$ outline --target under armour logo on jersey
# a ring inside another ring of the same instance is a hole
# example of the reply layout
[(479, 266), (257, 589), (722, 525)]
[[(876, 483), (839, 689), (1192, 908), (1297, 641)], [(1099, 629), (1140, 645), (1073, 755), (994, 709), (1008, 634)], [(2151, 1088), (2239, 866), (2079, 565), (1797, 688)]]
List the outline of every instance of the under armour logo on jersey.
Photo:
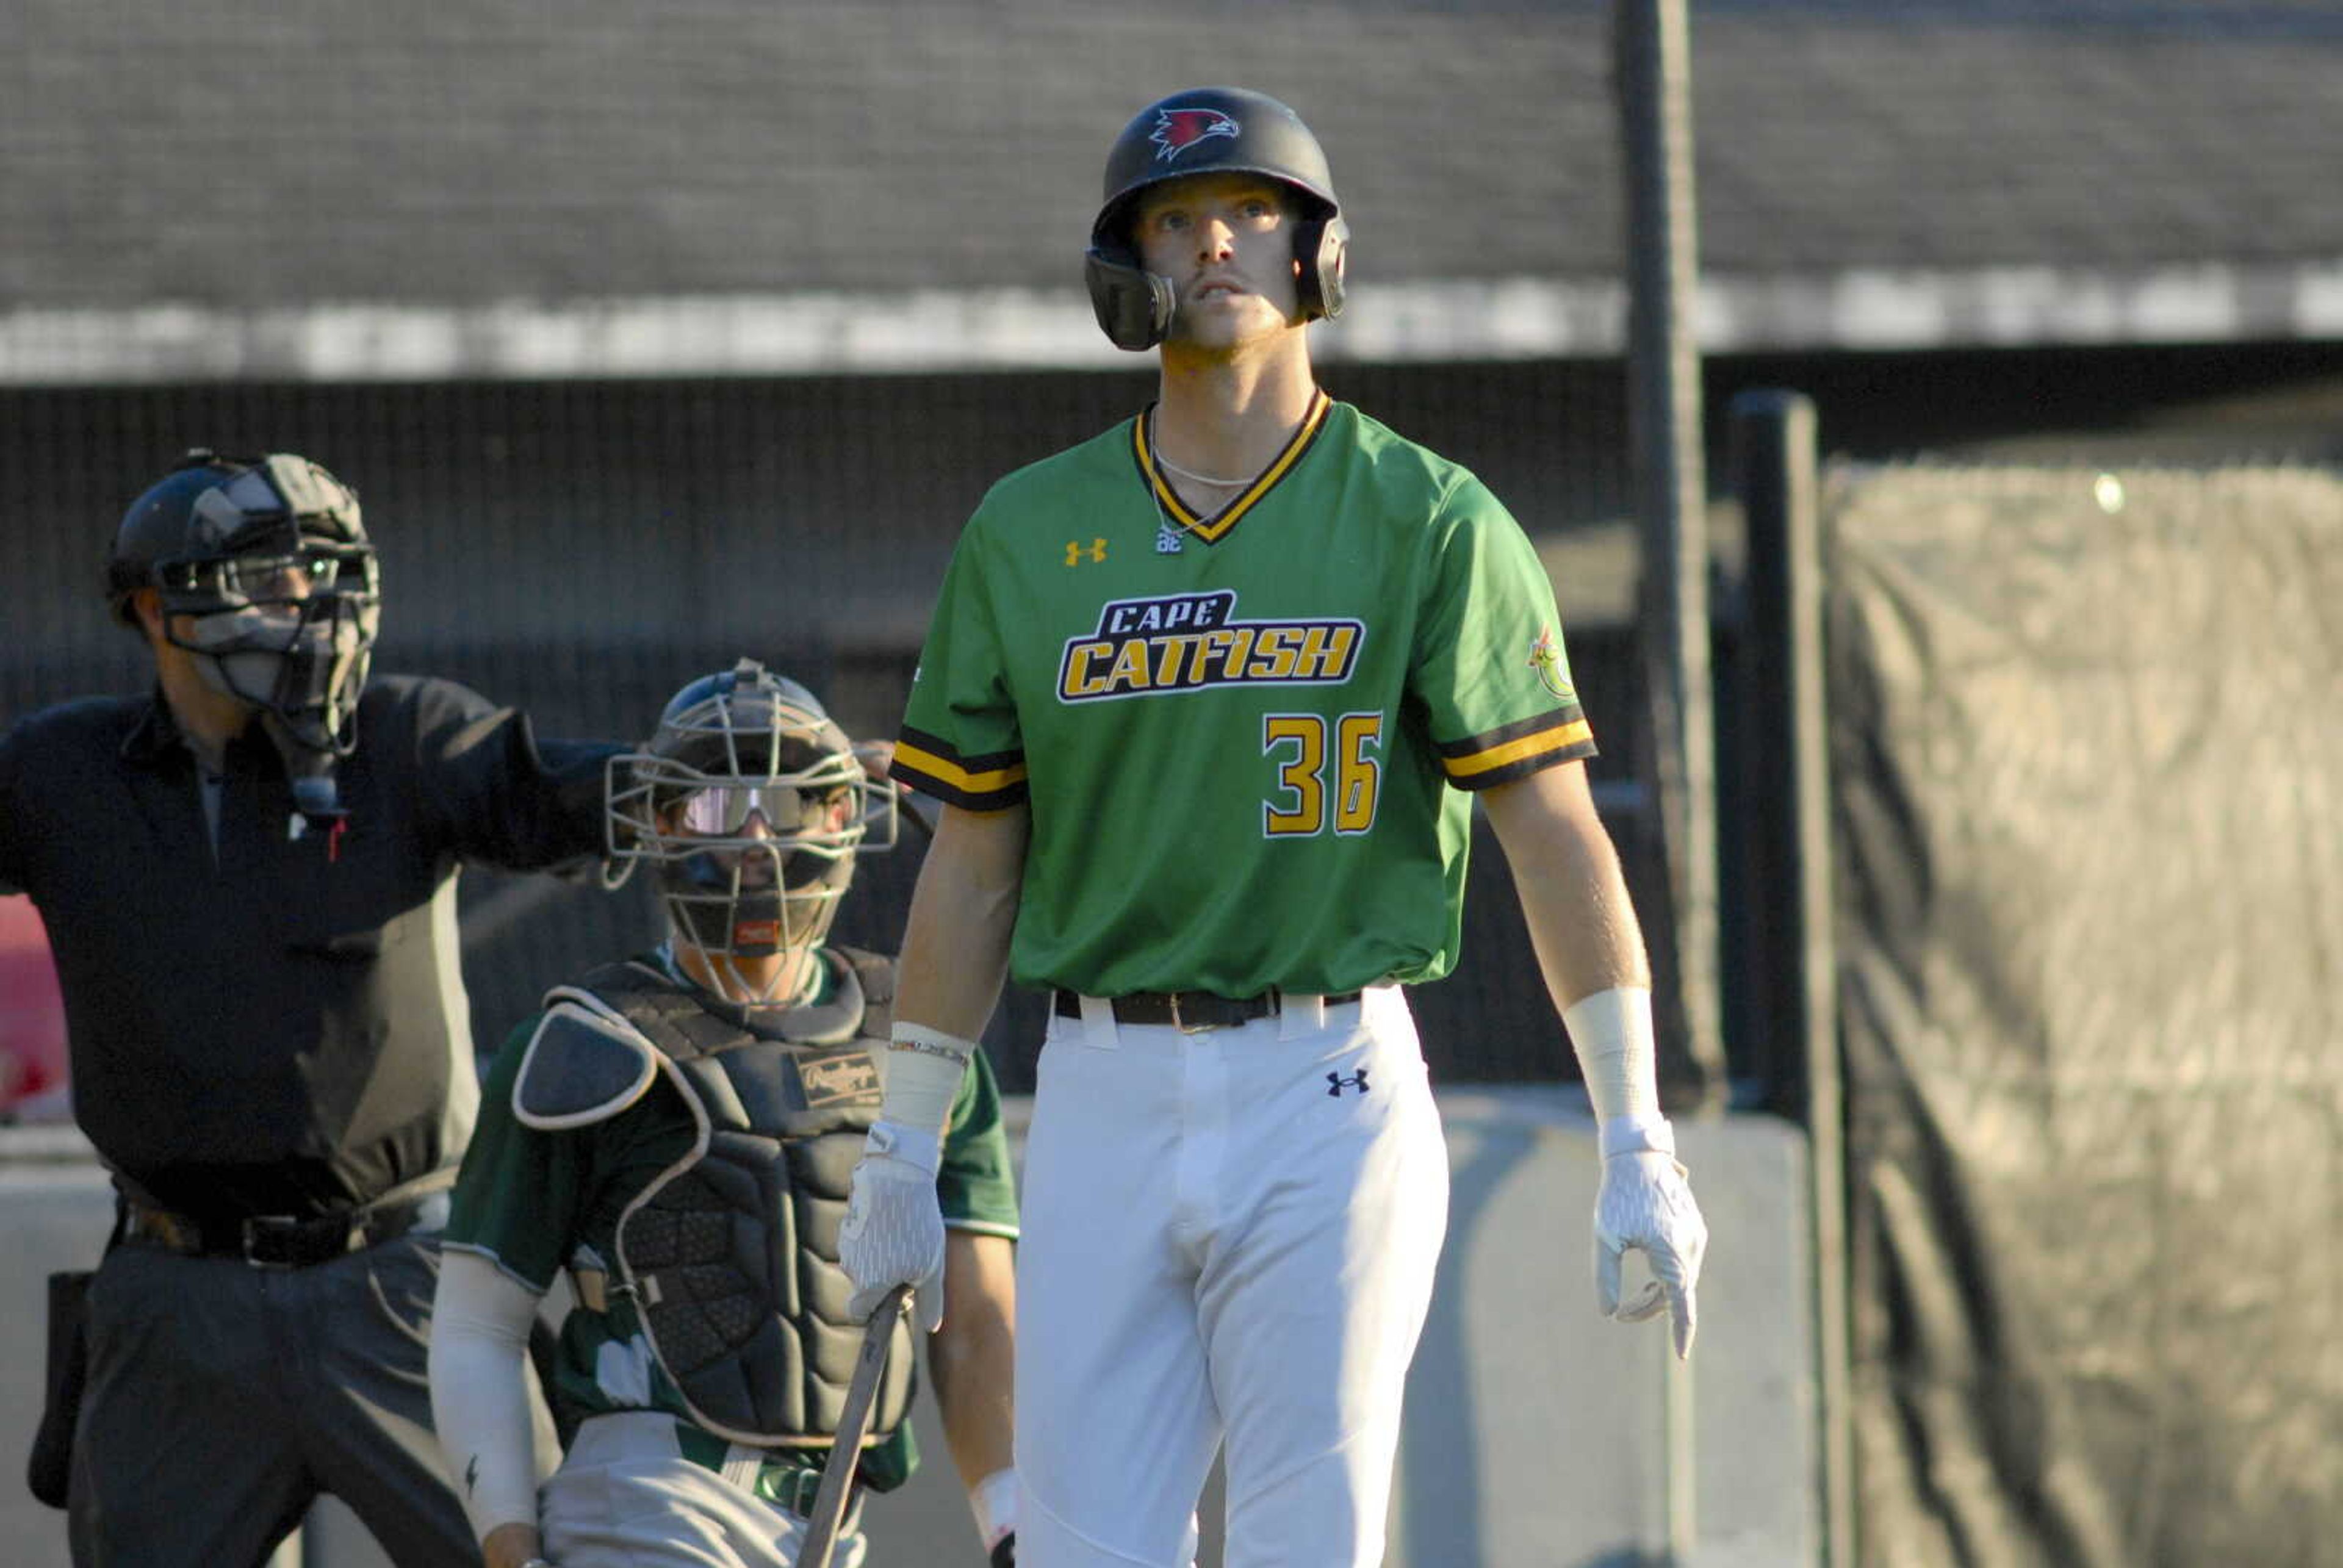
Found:
[(1345, 1089), (1355, 1089), (1363, 1096), (1368, 1092), (1368, 1070), (1363, 1067), (1355, 1073), (1346, 1076), (1335, 1071), (1330, 1071), (1325, 1075), (1330, 1086), (1327, 1092), (1330, 1097), (1339, 1098)]
[(1242, 130), (1238, 121), (1220, 111), (1208, 108), (1171, 107), (1159, 110), (1157, 123), (1149, 138), (1159, 149), (1157, 162), (1171, 162), (1184, 152), (1212, 137), (1238, 138)]
[(1159, 522), (1159, 530), (1155, 542), (1155, 551), (1161, 555), (1173, 555), (1182, 553), (1182, 544), (1179, 532), (1173, 528), (1168, 521)]
[(1076, 567), (1085, 560), (1094, 563), (1103, 562), (1107, 558), (1107, 541), (1103, 537), (1095, 538), (1086, 546), (1077, 540), (1070, 540), (1065, 544), (1064, 565), (1069, 568)]

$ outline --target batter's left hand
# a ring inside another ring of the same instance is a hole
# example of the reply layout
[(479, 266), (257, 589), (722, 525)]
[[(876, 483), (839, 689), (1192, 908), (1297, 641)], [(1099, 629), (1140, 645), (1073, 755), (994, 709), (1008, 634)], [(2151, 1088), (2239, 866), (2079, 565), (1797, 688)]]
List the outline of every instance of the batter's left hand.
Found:
[[(1672, 1130), (1663, 1121), (1655, 1127), (1631, 1130), (1606, 1128), (1604, 1137), (1604, 1170), (1594, 1213), (1594, 1268), (1599, 1311), (1620, 1322), (1638, 1322), (1656, 1314), (1664, 1306), (1670, 1313), (1674, 1351), (1680, 1359), (1688, 1356), (1696, 1331), (1695, 1288), (1707, 1241), (1707, 1229), (1689, 1186), (1687, 1171), (1675, 1159)], [(1621, 1267), (1625, 1251), (1644, 1250), (1654, 1279), (1624, 1308), (1620, 1303)]]
[(994, 1545), (989, 1556), (989, 1568), (1015, 1568), (1015, 1533), (1011, 1532)]
[(866, 1322), (890, 1290), (900, 1283), (912, 1284), (914, 1307), (922, 1329), (932, 1332), (941, 1322), (945, 1238), (936, 1182), (940, 1141), (936, 1134), (883, 1121), (871, 1127), (864, 1151), (852, 1174), (848, 1212), (840, 1232), (840, 1263), (856, 1289), (847, 1310), (855, 1322)]

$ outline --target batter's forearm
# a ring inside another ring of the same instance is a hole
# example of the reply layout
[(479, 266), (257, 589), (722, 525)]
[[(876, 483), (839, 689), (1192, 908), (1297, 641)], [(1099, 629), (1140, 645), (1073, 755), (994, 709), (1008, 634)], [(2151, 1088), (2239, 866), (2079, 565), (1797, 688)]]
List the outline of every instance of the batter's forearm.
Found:
[(1483, 794), (1483, 802), (1505, 851), (1534, 952), (1557, 1012), (1596, 992), (1621, 987), (1649, 989), (1652, 982), (1645, 946), (1615, 848), (1594, 809), (1581, 764), (1565, 764)]
[(1562, 1014), (1596, 1118), (1608, 1134), (1631, 1138), (1660, 1121), (1648, 959), (1615, 849), (1594, 807), (1581, 765), (1568, 764), (1495, 791), (1484, 798), (1513, 874), (1528, 930), (1555, 1008)]
[(1028, 821), (1024, 809), (980, 814), (947, 807), (916, 887), (900, 963), (895, 1016), (969, 1041), (981, 1038), (1006, 977), (1021, 888)]

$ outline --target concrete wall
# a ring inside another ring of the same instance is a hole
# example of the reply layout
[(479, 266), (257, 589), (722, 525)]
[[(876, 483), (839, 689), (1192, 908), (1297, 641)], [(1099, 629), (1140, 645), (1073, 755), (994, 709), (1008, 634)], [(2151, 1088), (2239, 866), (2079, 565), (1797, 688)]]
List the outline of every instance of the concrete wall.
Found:
[[(1663, 1562), (1672, 1526), (1685, 1547), (1680, 1568), (1803, 1568), (1818, 1561), (1803, 1137), (1774, 1119), (1745, 1115), (1679, 1130), (1712, 1231), (1695, 1358), (1680, 1370), (1666, 1354), (1663, 1329), (1605, 1324), (1594, 1312), (1587, 1233), (1596, 1173), (1591, 1124), (1575, 1110), (1576, 1090), (1443, 1092), (1452, 1161), (1452, 1224), (1438, 1295), (1413, 1373), (1392, 1532), (1391, 1568), (1617, 1568)], [(104, 1177), (75, 1136), (15, 1129), (0, 1138), (0, 1560), (17, 1568), (64, 1568), (63, 1519), (23, 1491), (21, 1464), (39, 1412), (45, 1273), (94, 1261), (111, 1213)], [(870, 1510), (875, 1566), (976, 1564), (972, 1528), (931, 1409), (922, 1402), (919, 1435), (930, 1462), (909, 1487)], [(337, 1504), (325, 1504), (277, 1568), (382, 1568), (387, 1560)], [(1208, 1493), (1205, 1568), (1218, 1563), (1215, 1499)]]

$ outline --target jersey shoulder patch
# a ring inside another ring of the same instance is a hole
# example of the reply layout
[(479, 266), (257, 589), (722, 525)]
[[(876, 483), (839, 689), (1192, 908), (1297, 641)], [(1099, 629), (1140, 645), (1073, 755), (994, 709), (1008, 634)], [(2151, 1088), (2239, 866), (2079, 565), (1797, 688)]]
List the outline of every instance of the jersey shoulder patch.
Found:
[(659, 1072), (659, 1052), (631, 1024), (598, 1005), (585, 994), (558, 990), (527, 1047), (513, 1089), (513, 1111), (522, 1124), (543, 1131), (558, 1131), (597, 1123), (618, 1113), (640, 1098)]

